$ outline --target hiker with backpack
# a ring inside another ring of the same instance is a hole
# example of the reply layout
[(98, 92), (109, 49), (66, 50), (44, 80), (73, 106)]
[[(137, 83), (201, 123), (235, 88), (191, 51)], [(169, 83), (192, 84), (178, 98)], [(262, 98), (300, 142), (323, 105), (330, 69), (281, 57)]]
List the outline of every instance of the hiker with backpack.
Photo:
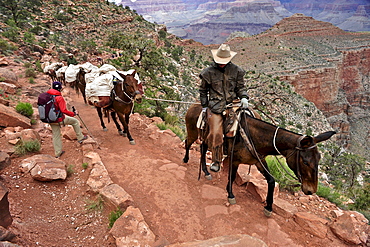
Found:
[[(55, 157), (58, 158), (65, 153), (62, 149), (61, 129), (60, 131), (61, 124), (66, 125), (72, 125), (77, 137), (78, 142), (81, 143), (88, 138), (87, 136), (82, 134), (79, 121), (73, 116), (78, 115), (78, 111), (74, 112), (67, 110), (65, 101), (61, 94), (62, 86), (61, 82), (56, 81), (52, 83), (52, 88), (47, 91), (46, 93), (40, 94), (38, 101), (39, 110), (40, 118), (43, 122), (48, 122), (50, 125), (52, 130), (53, 144), (55, 152)], [(51, 99), (47, 99), (48, 96)]]

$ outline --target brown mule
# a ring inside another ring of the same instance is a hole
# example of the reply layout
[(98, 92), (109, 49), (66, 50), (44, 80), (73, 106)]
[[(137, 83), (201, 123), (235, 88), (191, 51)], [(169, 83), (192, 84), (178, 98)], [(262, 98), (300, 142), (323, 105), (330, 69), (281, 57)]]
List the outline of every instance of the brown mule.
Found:
[[(264, 175), (268, 184), (268, 190), (266, 200), (266, 204), (264, 212), (266, 216), (270, 216), (272, 212), (273, 197), (273, 193), (275, 185), (275, 179), (270, 173), (265, 158), (268, 155), (283, 155), (286, 159), (287, 164), (294, 173), (301, 184), (302, 191), (307, 195), (311, 195), (317, 191), (318, 179), (318, 167), (320, 158), (320, 154), (316, 144), (332, 137), (337, 132), (331, 131), (326, 132), (314, 137), (301, 135), (276, 126), (251, 116), (241, 111), (238, 127), (235, 137), (227, 139), (230, 162), (227, 188), (229, 202), (232, 204), (236, 203), (235, 197), (232, 191), (232, 185), (235, 180), (239, 164), (255, 164), (260, 172)], [(186, 153), (183, 160), (186, 164), (189, 159), (189, 148), (198, 135), (198, 131), (195, 120), (201, 111), (201, 105), (190, 107), (186, 116), (186, 124), (188, 136), (185, 142)], [(206, 177), (210, 175), (206, 167), (205, 156), (208, 147), (202, 141), (201, 148), (201, 167)]]

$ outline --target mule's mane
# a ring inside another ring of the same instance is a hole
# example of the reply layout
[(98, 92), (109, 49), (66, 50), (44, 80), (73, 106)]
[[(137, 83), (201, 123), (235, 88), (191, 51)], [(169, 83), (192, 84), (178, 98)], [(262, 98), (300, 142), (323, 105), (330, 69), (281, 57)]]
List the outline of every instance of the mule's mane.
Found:
[(261, 122), (275, 128), (275, 129), (278, 128), (280, 129), (278, 130), (283, 130), (290, 133), (297, 135), (302, 136), (302, 134), (299, 134), (292, 131), (288, 130), (284, 128), (279, 127), (263, 120), (259, 119), (253, 117), (248, 114), (244, 113), (245, 116), (257, 121)]

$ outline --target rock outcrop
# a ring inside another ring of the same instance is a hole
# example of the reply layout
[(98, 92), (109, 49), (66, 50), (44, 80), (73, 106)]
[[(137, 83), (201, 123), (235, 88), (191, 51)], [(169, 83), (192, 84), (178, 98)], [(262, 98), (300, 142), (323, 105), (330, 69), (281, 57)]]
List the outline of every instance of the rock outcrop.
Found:
[[(315, 104), (317, 108), (321, 110), (328, 119), (332, 127), (340, 131), (339, 139), (348, 150), (356, 150), (357, 153), (369, 158), (370, 143), (368, 130), (370, 126), (370, 48), (365, 42), (359, 43), (356, 47), (356, 41), (350, 42), (351, 39), (358, 39), (328, 23), (317, 21), (310, 17), (296, 14), (277, 23), (266, 35), (289, 35), (300, 38), (316, 36), (329, 37), (338, 37), (338, 41), (331, 44), (335, 53), (322, 52), (321, 57), (328, 62), (326, 65), (322, 63), (319, 65), (306, 68), (295, 68), (298, 72), (288, 75), (281, 75), (280, 79), (288, 82), (294, 86), (296, 92)], [(315, 42), (313, 39), (306, 44)], [(369, 37), (362, 37), (365, 41)], [(359, 146), (355, 143), (363, 143)], [(343, 44), (339, 41), (344, 39)], [(343, 46), (349, 44), (353, 46)]]

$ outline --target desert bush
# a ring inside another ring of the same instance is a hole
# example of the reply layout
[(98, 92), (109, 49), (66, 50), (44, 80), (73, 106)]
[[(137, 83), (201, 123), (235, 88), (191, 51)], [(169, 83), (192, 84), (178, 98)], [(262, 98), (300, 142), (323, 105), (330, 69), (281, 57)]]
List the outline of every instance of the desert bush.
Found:
[(343, 207), (343, 202), (341, 194), (327, 186), (323, 185), (324, 184), (319, 183), (317, 192), (316, 193), (317, 195), (327, 199), (329, 201), (335, 204), (339, 207)]
[(109, 228), (112, 228), (115, 222), (123, 213), (123, 211), (122, 210), (118, 208), (117, 210), (113, 211), (109, 214)]
[(85, 209), (89, 211), (91, 210), (96, 211), (102, 211), (104, 204), (103, 205), (103, 200), (101, 196), (98, 196), (96, 200), (87, 200), (86, 202)]
[(68, 164), (67, 171), (68, 176), (72, 175), (75, 171), (74, 170), (74, 165), (70, 164), (69, 166)]
[(14, 45), (9, 44), (6, 40), (2, 39), (0, 39), (0, 49), (1, 53), (5, 54), (7, 50), (8, 51), (13, 51), (17, 49)]
[(186, 139), (185, 138), (185, 134), (184, 132), (180, 127), (172, 125), (165, 123), (160, 123), (156, 124), (159, 129), (164, 130), (169, 129), (175, 134), (182, 140)]
[(39, 72), (43, 72), (43, 71), (40, 60), (37, 60), (35, 64), (37, 72), (38, 71)]
[(24, 141), (26, 142), (21, 141), (20, 143), (15, 146), (15, 154), (20, 155), (25, 155), (26, 153), (33, 152), (37, 152), (39, 151), (41, 147), (41, 143), (37, 140), (32, 140), (28, 141)]
[(88, 167), (88, 163), (86, 162), (85, 161), (82, 165), (83, 170), (84, 169), (87, 169)]
[(31, 77), (35, 78), (36, 77), (36, 73), (34, 68), (27, 68), (25, 72), (25, 76), (27, 77)]
[(34, 113), (32, 107), (32, 105), (30, 103), (26, 102), (19, 102), (16, 107), (17, 108), (15, 108), (17, 112), (25, 116), (30, 118), (33, 114)]

